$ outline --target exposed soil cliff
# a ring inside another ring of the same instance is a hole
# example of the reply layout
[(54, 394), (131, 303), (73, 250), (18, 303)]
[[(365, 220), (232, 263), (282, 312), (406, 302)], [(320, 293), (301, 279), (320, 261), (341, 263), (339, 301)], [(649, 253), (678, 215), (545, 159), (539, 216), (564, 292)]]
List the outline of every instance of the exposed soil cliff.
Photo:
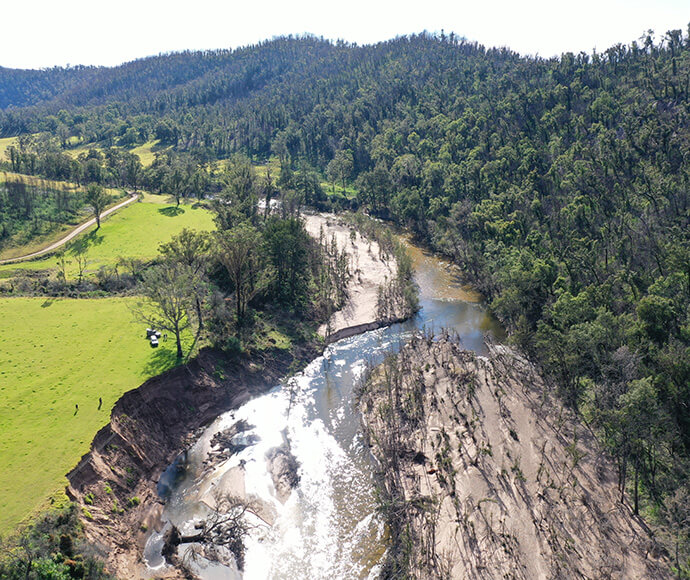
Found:
[(542, 379), (525, 359), (506, 347), (494, 345), (488, 358), (461, 349), (449, 336), (436, 341), (421, 335), (375, 370), (361, 392), (360, 402), (372, 451), (380, 463), (384, 505), (391, 529), (392, 545), (383, 577), (398, 577), (403, 570), (415, 578), (670, 578), (667, 563), (643, 522), (619, 501), (614, 465), (598, 448), (595, 439), (557, 402), (551, 399)]
[[(285, 375), (294, 357), (278, 350), (274, 357), (267, 356), (262, 364), (248, 359), (229, 359), (217, 351), (205, 350), (188, 365), (174, 369), (148, 381), (138, 388), (125, 394), (116, 404), (112, 412), (110, 424), (99, 431), (92, 444), (92, 449), (68, 475), (68, 494), (82, 506), (87, 538), (106, 551), (108, 570), (122, 578), (150, 578), (152, 574), (142, 563), (142, 549), (149, 528), (157, 526), (162, 505), (157, 495), (156, 486), (161, 473), (190, 443), (195, 431), (229, 409), (236, 408), (250, 398), (271, 388)], [(316, 349), (306, 349), (296, 355), (302, 360), (309, 360), (318, 354)]]

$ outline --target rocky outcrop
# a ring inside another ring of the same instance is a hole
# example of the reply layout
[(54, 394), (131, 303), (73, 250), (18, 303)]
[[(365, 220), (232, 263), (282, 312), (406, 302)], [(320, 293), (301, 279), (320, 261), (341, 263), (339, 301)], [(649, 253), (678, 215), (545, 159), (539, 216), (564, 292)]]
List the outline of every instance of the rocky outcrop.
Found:
[(289, 443), (287, 439), (281, 446), (270, 449), (267, 454), (268, 470), (271, 475), (277, 497), (281, 503), (285, 503), (289, 497), (292, 491), (299, 484), (299, 464), (291, 451)]
[(464, 350), (447, 336), (437, 340), (421, 335), (375, 370), (361, 393), (360, 402), (372, 451), (380, 465), (382, 500), (391, 532), (392, 544), (382, 577), (443, 578), (670, 578), (668, 563), (642, 520), (620, 501), (614, 464), (602, 451), (589, 431), (548, 394), (549, 389), (530, 363), (508, 347), (494, 346), (487, 358)]

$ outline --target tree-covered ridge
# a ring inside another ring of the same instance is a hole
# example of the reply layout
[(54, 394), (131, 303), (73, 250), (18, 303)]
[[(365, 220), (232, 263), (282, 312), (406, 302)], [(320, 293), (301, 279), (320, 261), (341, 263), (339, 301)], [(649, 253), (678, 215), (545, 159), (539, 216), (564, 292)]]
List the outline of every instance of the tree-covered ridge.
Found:
[[(168, 55), (94, 73), (99, 79), (49, 99), (32, 97), (33, 107), (8, 109), (0, 115), (0, 134), (47, 131), (58, 137), (33, 148), (40, 161), (58, 155), (71, 137), (103, 144), (133, 144), (155, 138), (174, 148), (140, 177), (162, 187), (214, 187), (204, 164), (240, 151), (259, 161), (275, 155), (282, 165), (281, 179), (307, 197), (315, 180), (312, 168), (339, 185), (356, 185), (358, 203), (377, 215), (395, 220), (459, 263), (482, 291), (524, 349), (541, 363), (564, 398), (596, 427), (618, 462), (621, 490), (628, 489), (634, 509), (646, 506), (662, 520), (686, 530), (678, 538), (688, 541), (688, 525), (673, 507), (687, 490), (690, 450), (690, 137), (690, 39), (680, 31), (670, 31), (656, 44), (650, 36), (594, 54), (565, 54), (556, 59), (524, 58), (506, 49), (487, 49), (451, 36), (416, 35), (362, 47), (307, 38), (282, 38), (237, 51)], [(82, 179), (110, 163), (94, 156), (81, 160)]]

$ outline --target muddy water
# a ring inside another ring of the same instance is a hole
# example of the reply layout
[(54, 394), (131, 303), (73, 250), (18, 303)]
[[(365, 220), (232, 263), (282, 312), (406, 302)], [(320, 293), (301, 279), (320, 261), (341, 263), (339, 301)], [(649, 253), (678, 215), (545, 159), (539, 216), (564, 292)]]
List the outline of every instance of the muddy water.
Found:
[[(167, 496), (164, 518), (191, 533), (194, 523), (205, 516), (218, 490), (248, 497), (258, 505), (248, 540), (243, 574), (232, 565), (222, 566), (202, 561), (195, 568), (201, 578), (293, 579), (316, 578), (342, 579), (375, 577), (386, 547), (385, 526), (377, 513), (371, 456), (362, 441), (359, 417), (354, 408), (354, 393), (368, 364), (379, 364), (386, 353), (398, 348), (418, 329), (454, 328), (467, 348), (482, 353), (485, 333), (500, 341), (504, 335), (480, 301), (480, 297), (462, 285), (453, 265), (410, 245), (420, 292), (421, 312), (412, 320), (336, 342), (288, 384), (275, 387), (273, 391), (219, 417), (187, 453), (185, 469), (180, 477), (174, 467), (160, 480), (159, 491)], [(300, 483), (284, 505), (276, 497), (264, 457), (270, 448), (280, 445), (286, 437), (300, 465)], [(211, 469), (204, 465), (213, 435), (243, 419), (253, 427), (237, 436), (235, 443), (250, 443), (244, 450)], [(160, 555), (160, 534), (153, 534), (144, 553), (152, 571), (164, 572)]]

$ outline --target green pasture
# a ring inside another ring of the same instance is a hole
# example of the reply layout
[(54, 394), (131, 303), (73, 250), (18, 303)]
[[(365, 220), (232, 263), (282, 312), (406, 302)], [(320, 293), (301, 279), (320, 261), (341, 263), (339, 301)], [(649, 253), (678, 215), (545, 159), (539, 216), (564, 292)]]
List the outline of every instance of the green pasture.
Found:
[[(168, 150), (170, 146), (163, 145), (157, 140), (152, 140), (130, 149), (125, 149), (129, 152), (138, 156), (143, 166), (148, 167), (153, 163), (156, 153)], [(65, 153), (76, 159), (81, 153), (86, 153), (91, 149), (103, 152), (105, 148), (100, 143), (81, 143), (76, 146), (65, 150)], [(116, 149), (123, 149), (121, 146), (115, 146)], [(0, 139), (0, 147), (2, 146)]]
[(138, 156), (143, 166), (148, 167), (152, 164), (155, 158), (155, 154), (159, 152), (163, 152), (171, 148), (168, 146), (161, 145), (158, 140), (152, 140), (129, 150), (129, 152)]
[(8, 137), (6, 138), (0, 138), (0, 161), (6, 161), (7, 159), (5, 155), (7, 148), (13, 145), (17, 145), (18, 141), (18, 137)]
[[(122, 394), (176, 364), (174, 340), (163, 341), (158, 349), (152, 349), (144, 337), (145, 325), (136, 321), (130, 309), (137, 299), (117, 298), (83, 300), (31, 298), (0, 298), (0, 452), (0, 535), (6, 535), (15, 530), (22, 520), (29, 518), (55, 498), (61, 498), (66, 481), (65, 476), (88, 450), (95, 433), (108, 422), (111, 408)], [(103, 401), (102, 409), (98, 410), (99, 396)]]
[[(84, 249), (88, 263), (86, 272), (93, 272), (103, 265), (114, 266), (121, 257), (133, 258), (143, 260), (153, 259), (157, 254), (159, 244), (166, 242), (186, 228), (202, 231), (211, 231), (214, 227), (212, 212), (197, 204), (181, 204), (178, 208), (170, 204), (167, 196), (145, 195), (142, 202), (136, 202), (107, 217), (103, 222), (100, 229), (96, 231), (95, 226), (72, 242), (64, 255), (68, 263), (66, 271), (68, 277), (75, 277), (77, 273), (77, 266), (75, 262), (75, 252), (79, 249)], [(0, 266), (0, 278), (10, 277), (14, 271), (54, 270), (57, 266), (57, 256), (53, 253), (46, 257), (36, 260)]]

